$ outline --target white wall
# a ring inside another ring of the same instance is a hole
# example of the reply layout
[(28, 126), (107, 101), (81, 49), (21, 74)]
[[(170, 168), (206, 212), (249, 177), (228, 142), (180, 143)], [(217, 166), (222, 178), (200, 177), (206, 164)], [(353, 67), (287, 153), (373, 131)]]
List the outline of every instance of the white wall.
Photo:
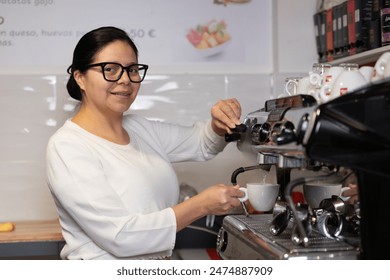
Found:
[(277, 57), (275, 57), (275, 71), (282, 73), (306, 72), (311, 69), (313, 62), (318, 60), (316, 53), (315, 37), (314, 32), (313, 17), (316, 7), (316, 1), (312, 0), (277, 0), (275, 9), (276, 15), (275, 19), (277, 27), (277, 33), (275, 45)]
[[(283, 0), (271, 1), (274, 8), (274, 19), (271, 13), (260, 13), (265, 17), (270, 16), (265, 22), (275, 22), (277, 26), (268, 25), (274, 37), (269, 36), (263, 40), (275, 43), (274, 48), (270, 48), (268, 53), (261, 53), (261, 56), (273, 57), (273, 65), (262, 72), (244, 73), (213, 73), (201, 74), (197, 71), (185, 74), (166, 72), (161, 68), (155, 73), (151, 72), (141, 89), (140, 95), (133, 107), (138, 113), (147, 117), (188, 124), (194, 121), (209, 118), (209, 108), (219, 99), (233, 97), (239, 98), (243, 108), (243, 118), (250, 112), (261, 108), (266, 100), (274, 97), (280, 90), (284, 76), (294, 72), (308, 72), (315, 59), (315, 47), (311, 45), (314, 40), (312, 36), (312, 16), (314, 12), (314, 3), (310, 0)], [(73, 101), (68, 98), (65, 87), (67, 76), (56, 73), (20, 74), (14, 72), (0, 74), (0, 117), (3, 121), (0, 130), (0, 220), (38, 220), (53, 219), (57, 217), (56, 211), (45, 181), (45, 163), (44, 156), (47, 139), (72, 113)], [(175, 164), (180, 182), (185, 182), (201, 190), (207, 186), (220, 182), (230, 184), (230, 175), (238, 167), (256, 164), (256, 155), (240, 153), (234, 144), (230, 144), (225, 151), (209, 162), (205, 163), (191, 163)], [(239, 176), (240, 185), (250, 180), (257, 180), (262, 174), (257, 170)], [(305, 30), (297, 39), (295, 30)], [(301, 49), (302, 44), (307, 47)], [(272, 68), (278, 69), (275, 73)]]
[(274, 80), (273, 97), (283, 92), (283, 83), (286, 77), (294, 77), (305, 76), (311, 70), (313, 63), (318, 61), (316, 50), (314, 30), (313, 20), (313, 16), (316, 10), (317, 1), (311, 0), (278, 0), (273, 2), (273, 16), (274, 28), (273, 32), (274, 38), (274, 50), (273, 58)]

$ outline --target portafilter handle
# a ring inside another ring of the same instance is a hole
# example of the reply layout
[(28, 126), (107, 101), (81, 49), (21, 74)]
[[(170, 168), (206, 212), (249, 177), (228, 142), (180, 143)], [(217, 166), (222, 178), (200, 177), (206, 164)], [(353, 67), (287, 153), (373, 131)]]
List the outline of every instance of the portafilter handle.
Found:
[(309, 245), (309, 240), (302, 222), (299, 218), (298, 215), (294, 202), (291, 195), (293, 190), (296, 186), (301, 185), (307, 183), (307, 179), (305, 178), (299, 178), (294, 180), (293, 180), (288, 183), (285, 190), (285, 198), (293, 215), (297, 230), (299, 234), (299, 240), (294, 240), (294, 243), (301, 243), (304, 247), (308, 247)]
[[(305, 247), (309, 247), (309, 240), (307, 232), (303, 223), (299, 216), (299, 214), (292, 198), (292, 194), (293, 190), (296, 186), (305, 184), (310, 182), (315, 181), (323, 180), (330, 176), (335, 174), (336, 172), (334, 171), (326, 175), (314, 177), (306, 178), (298, 178), (289, 182), (285, 189), (285, 198), (291, 211), (295, 221), (296, 225), (297, 234), (292, 238), (294, 238), (293, 242), (297, 244), (301, 244)], [(299, 236), (299, 238), (295, 237)]]
[(228, 142), (232, 142), (241, 140), (241, 134), (245, 133), (247, 129), (247, 126), (244, 124), (239, 124), (233, 129), (232, 130), (233, 133), (231, 134), (225, 134), (225, 141)]

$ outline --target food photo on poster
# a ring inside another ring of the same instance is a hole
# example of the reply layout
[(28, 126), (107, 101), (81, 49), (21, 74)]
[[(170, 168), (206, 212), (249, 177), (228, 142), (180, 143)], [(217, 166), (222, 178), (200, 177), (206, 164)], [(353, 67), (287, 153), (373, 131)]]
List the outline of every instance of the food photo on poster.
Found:
[(215, 55), (220, 53), (224, 51), (231, 39), (231, 37), (228, 31), (226, 22), (223, 20), (218, 21), (214, 19), (204, 24), (198, 24), (196, 27), (190, 28), (186, 35), (189, 42), (198, 50), (200, 55), (205, 57)]

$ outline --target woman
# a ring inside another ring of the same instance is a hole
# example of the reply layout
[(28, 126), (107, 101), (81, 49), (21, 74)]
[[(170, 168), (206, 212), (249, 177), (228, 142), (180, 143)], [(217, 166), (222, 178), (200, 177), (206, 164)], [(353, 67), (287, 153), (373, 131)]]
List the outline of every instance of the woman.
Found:
[(71, 74), (67, 87), (70, 96), (82, 102), (78, 112), (70, 119), (50, 138), (47, 148), (47, 173), (49, 187), (55, 200), (66, 245), (60, 254), (63, 259), (154, 259), (170, 258), (175, 242), (176, 233), (199, 218), (212, 214), (219, 215), (228, 213), (231, 209), (240, 205), (238, 198), (245, 194), (237, 188), (220, 184), (212, 186), (195, 196), (177, 205), (179, 194), (178, 181), (170, 162), (207, 160), (212, 158), (226, 146), (223, 135), (240, 123), (241, 105), (234, 99), (219, 101), (211, 110), (211, 121), (196, 124), (191, 128), (147, 120), (132, 114), (124, 114), (134, 101), (149, 66), (138, 63), (138, 51), (133, 42), (124, 31), (114, 27), (103, 27), (86, 33), (78, 43), (74, 51), (72, 64), (67, 71)]

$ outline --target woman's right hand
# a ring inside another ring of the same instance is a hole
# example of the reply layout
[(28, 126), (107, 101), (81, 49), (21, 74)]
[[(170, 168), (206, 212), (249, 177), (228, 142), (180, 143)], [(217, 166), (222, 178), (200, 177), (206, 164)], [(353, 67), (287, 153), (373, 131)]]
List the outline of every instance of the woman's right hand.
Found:
[(175, 212), (177, 227), (177, 231), (179, 231), (187, 226), (196, 220), (209, 215), (224, 215), (229, 213), (234, 208), (240, 205), (239, 197), (243, 197), (245, 193), (239, 190), (239, 186), (229, 186), (222, 184), (217, 184), (206, 189), (194, 196), (172, 207), (173, 211)]
[(233, 186), (227, 186), (222, 184), (218, 184), (210, 187), (199, 193), (197, 198), (201, 206), (203, 206), (204, 215), (223, 215), (229, 213), (234, 207), (240, 206), (240, 202), (238, 198), (246, 196), (243, 191), (239, 190), (240, 186), (239, 185)]

